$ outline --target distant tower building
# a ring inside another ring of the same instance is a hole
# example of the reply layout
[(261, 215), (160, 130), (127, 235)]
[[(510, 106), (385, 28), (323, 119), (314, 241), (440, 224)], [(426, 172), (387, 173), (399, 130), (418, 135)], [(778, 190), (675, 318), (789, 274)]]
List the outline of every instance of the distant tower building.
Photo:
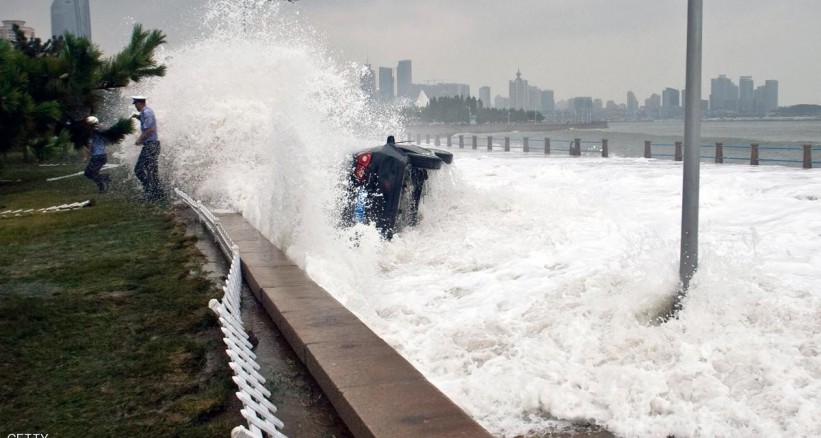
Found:
[(593, 117), (593, 109), (594, 109), (592, 97), (573, 97), (568, 102), (568, 109), (569, 115), (574, 123), (588, 123), (592, 121)]
[(412, 64), (411, 60), (403, 60), (398, 62), (396, 80), (396, 96), (400, 98), (413, 98), (412, 93)]
[(654, 93), (646, 100), (644, 105), (645, 111), (647, 117), (653, 119), (659, 117), (661, 106), (661, 96)]
[(506, 109), (510, 108), (509, 100), (510, 99), (505, 97), (498, 95), (494, 97), (494, 103), (493, 107), (497, 109)]
[(493, 104), (490, 99), (491, 91), (489, 86), (483, 86), (479, 88), (479, 100), (481, 101), (484, 108), (492, 108)]
[(768, 112), (778, 108), (778, 80), (766, 80), (764, 85), (757, 88), (754, 95), (754, 103), (755, 113), (761, 115), (766, 115)]
[(528, 109), (529, 107), (528, 102), (529, 94), (528, 81), (521, 79), (521, 72), (517, 69), (516, 79), (509, 82), (509, 97), (510, 101), (509, 104), (511, 109)]
[(680, 94), (679, 90), (667, 87), (662, 93), (662, 101), (660, 113), (660, 118), (676, 118), (681, 115)]
[(626, 101), (627, 99), (626, 106), (626, 116), (630, 119), (637, 118), (638, 114), (639, 106), (638, 101), (636, 97), (634, 92), (628, 90)]
[(385, 67), (379, 67), (379, 96), (381, 100), (388, 102), (393, 100), (394, 96), (394, 84), (393, 69)]
[(89, 3), (88, 0), (54, 0), (51, 7), (52, 35), (59, 36), (67, 32), (79, 36), (83, 36), (91, 41), (91, 27)]
[(540, 94), (541, 100), (541, 110), (543, 114), (551, 113), (555, 111), (555, 105), (554, 94), (553, 90), (542, 90)]
[(741, 76), (739, 79), (739, 112), (743, 115), (749, 115), (753, 114), (755, 109), (754, 106), (755, 89), (753, 80), (751, 76)]
[(528, 111), (541, 111), (541, 91), (538, 87), (534, 86), (528, 86), (528, 91), (527, 106), (525, 109)]
[(365, 64), (362, 69), (360, 75), (360, 87), (365, 95), (369, 99), (374, 99), (376, 96), (376, 80), (374, 72), (372, 68), (371, 64)]
[(732, 80), (723, 75), (719, 75), (719, 77), (711, 80), (710, 109), (711, 113), (715, 114), (730, 113), (734, 113), (738, 111), (739, 92), (738, 86), (733, 83)]
[(25, 26), (25, 21), (19, 20), (3, 20), (2, 23), (4, 23), (0, 27), (0, 38), (12, 41), (16, 41), (16, 36), (13, 30), (14, 24), (18, 25), (20, 29), (26, 37), (30, 39), (35, 37), (35, 33), (33, 28)]

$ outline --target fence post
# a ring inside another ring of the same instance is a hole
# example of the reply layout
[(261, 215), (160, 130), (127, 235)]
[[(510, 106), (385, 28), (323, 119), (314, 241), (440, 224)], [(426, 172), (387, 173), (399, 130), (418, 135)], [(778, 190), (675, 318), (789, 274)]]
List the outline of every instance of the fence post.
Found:
[(416, 138), (416, 144), (419, 145), (421, 144), (421, 134), (419, 133), (417, 133)]
[(509, 137), (505, 137), (504, 150), (505, 152), (509, 152), (510, 150), (510, 139)]
[(446, 142), (447, 147), (451, 147), (452, 145), (452, 135), (448, 135), (447, 138), (447, 144)]
[(608, 153), (608, 140), (606, 139), (602, 139), (602, 157), (607, 158), (609, 154)]
[(430, 134), (426, 134), (426, 144), (430, 145)]
[(651, 158), (651, 141), (645, 139), (644, 144), (644, 158)]
[(575, 138), (574, 141), (575, 146), (574, 149), (574, 155), (576, 156), (580, 156), (581, 154), (581, 139), (579, 138)]
[(464, 136), (462, 135), (460, 135), (458, 136), (459, 140), (459, 147), (460, 149), (464, 148)]
[(808, 169), (812, 168), (811, 147), (812, 145), (808, 144), (804, 144), (806, 145), (803, 145), (803, 167), (804, 169)]
[(545, 155), (549, 155), (551, 151), (550, 150), (550, 138), (546, 137), (544, 139), (544, 153)]
[(527, 137), (523, 137), (523, 152), (529, 152), (529, 138)]
[(435, 146), (439, 146), (440, 144), (440, 138), (439, 134), (437, 134), (435, 135), (434, 144)]
[(680, 141), (676, 141), (675, 144), (674, 160), (677, 161), (682, 161), (682, 142)]
[(488, 151), (492, 151), (492, 136), (488, 136), (487, 139), (487, 149)]
[(715, 163), (718, 164), (722, 164), (723, 162), (723, 143), (718, 142), (716, 143), (715, 144)]
[(477, 135), (473, 135), (472, 138), (472, 149), (475, 150), (477, 149)]
[(750, 145), (751, 147), (750, 165), (759, 165), (759, 144), (754, 143)]

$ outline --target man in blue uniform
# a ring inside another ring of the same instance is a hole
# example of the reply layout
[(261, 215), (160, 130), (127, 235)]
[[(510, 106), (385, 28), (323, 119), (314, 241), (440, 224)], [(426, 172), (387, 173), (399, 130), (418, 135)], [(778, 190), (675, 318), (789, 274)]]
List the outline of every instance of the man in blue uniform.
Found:
[(133, 103), (139, 112), (133, 116), (140, 121), (141, 129), (141, 133), (135, 142), (135, 145), (143, 147), (135, 167), (135, 175), (139, 179), (143, 186), (146, 199), (150, 201), (157, 201), (162, 199), (163, 195), (158, 175), (158, 159), (160, 152), (160, 142), (158, 136), (157, 123), (155, 115), (152, 109), (146, 106), (146, 97), (142, 96), (132, 96)]
[(95, 182), (101, 194), (108, 191), (108, 186), (110, 182), (110, 175), (99, 173), (107, 161), (106, 149), (107, 143), (106, 139), (100, 134), (99, 127), (99, 120), (93, 116), (86, 117), (86, 123), (92, 127), (92, 130), (89, 139), (90, 158), (88, 163), (84, 172), (84, 176)]

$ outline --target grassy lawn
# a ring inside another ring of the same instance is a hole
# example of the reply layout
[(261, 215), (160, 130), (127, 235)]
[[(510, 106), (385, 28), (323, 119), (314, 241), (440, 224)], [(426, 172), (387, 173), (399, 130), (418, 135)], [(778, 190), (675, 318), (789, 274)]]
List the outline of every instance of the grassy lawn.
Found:
[(34, 212), (17, 217), (0, 217), (0, 417), (0, 433), (39, 433), (54, 436), (121, 436), (228, 437), (232, 427), (244, 423), (240, 417), (216, 319), (207, 306), (208, 300), (223, 294), (205, 276), (201, 268), (202, 256), (194, 246), (195, 238), (185, 236), (185, 228), (165, 206), (141, 203), (139, 190), (133, 180), (126, 181), (128, 169), (111, 169), (113, 183), (110, 193), (98, 194), (95, 184), (80, 175), (47, 183), (46, 178), (82, 171), (85, 163), (70, 158), (65, 165), (45, 167), (8, 157), (0, 175), (0, 211), (47, 207), (93, 199), (92, 207), (53, 213)]

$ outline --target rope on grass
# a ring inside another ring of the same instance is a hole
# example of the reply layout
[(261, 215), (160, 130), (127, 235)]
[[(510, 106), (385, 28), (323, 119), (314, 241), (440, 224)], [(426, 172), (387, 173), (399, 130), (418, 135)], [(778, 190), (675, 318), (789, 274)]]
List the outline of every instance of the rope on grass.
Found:
[(48, 213), (73, 210), (90, 206), (92, 202), (91, 200), (84, 201), (48, 207), (36, 209), (21, 209), (0, 211), (0, 218), (7, 218), (18, 217), (38, 213)]

